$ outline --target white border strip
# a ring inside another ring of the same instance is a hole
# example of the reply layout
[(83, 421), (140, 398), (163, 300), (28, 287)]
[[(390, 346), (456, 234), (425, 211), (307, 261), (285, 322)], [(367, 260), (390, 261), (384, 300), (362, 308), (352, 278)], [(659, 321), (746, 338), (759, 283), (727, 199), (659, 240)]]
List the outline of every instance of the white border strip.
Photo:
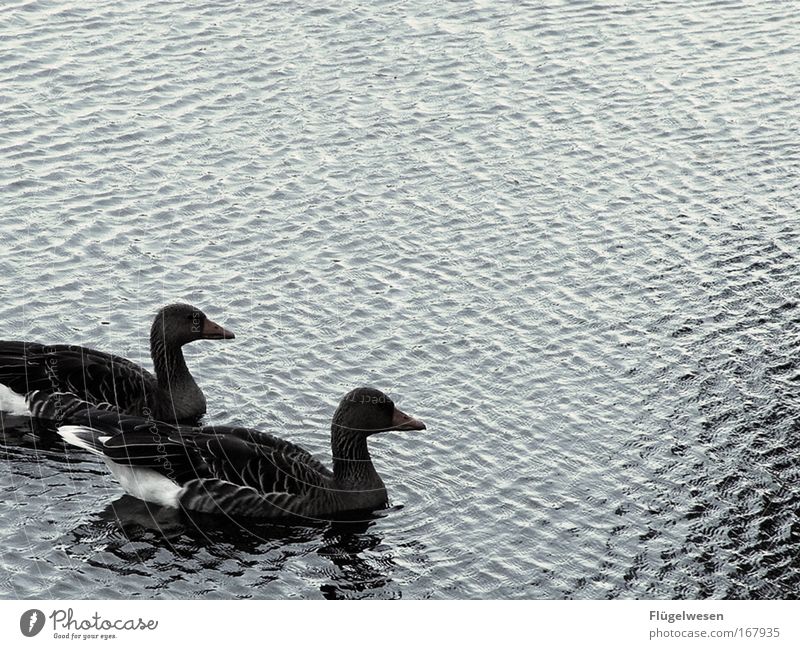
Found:
[[(796, 619), (800, 610), (798, 602), (694, 601), (448, 601), (350, 602), (249, 600), (231, 601), (0, 601), (0, 635), (4, 646), (82, 646), (137, 647), (170, 644), (183, 647), (235, 647), (308, 646), (317, 644), (323, 649), (373, 645), (381, 649), (429, 647), (553, 647), (577, 644), (584, 647), (713, 646), (800, 647)], [(27, 639), (21, 631), (21, 624), (31, 624), (29, 611), (35, 609), (46, 618), (39, 633)], [(712, 637), (726, 631), (729, 637)]]

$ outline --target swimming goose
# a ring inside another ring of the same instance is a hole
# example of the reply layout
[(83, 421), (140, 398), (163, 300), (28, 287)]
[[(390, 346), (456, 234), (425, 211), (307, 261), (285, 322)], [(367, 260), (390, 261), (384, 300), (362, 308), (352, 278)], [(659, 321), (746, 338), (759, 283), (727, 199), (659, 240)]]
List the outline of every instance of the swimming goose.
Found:
[[(71, 395), (60, 395), (59, 407), (74, 409), (73, 420), (82, 419), (81, 424), (60, 426), (57, 431), (65, 440), (104, 458), (111, 471), (126, 492), (138, 498), (155, 504), (206, 513), (223, 513), (230, 516), (275, 519), (290, 517), (327, 518), (348, 512), (380, 509), (387, 504), (387, 491), (373, 465), (367, 445), (368, 436), (383, 431), (425, 430), (425, 423), (400, 411), (388, 396), (374, 388), (358, 388), (347, 394), (341, 401), (333, 417), (331, 428), (333, 470), (329, 469), (301, 447), (267, 433), (251, 429), (223, 426), (188, 427), (124, 416), (116, 412), (80, 406)], [(43, 408), (52, 407), (53, 396), (44, 395)]]
[[(127, 414), (145, 416), (173, 421), (195, 421), (206, 412), (206, 399), (187, 368), (182, 351), (182, 345), (200, 339), (234, 339), (234, 334), (212, 321), (200, 310), (188, 304), (173, 304), (164, 307), (156, 315), (151, 328), (150, 344), (155, 376), (142, 367), (122, 357), (75, 345), (44, 345), (32, 342), (0, 341), (0, 383), (21, 396), (37, 389), (45, 394), (68, 392), (92, 404), (108, 403)], [(32, 409), (33, 416), (41, 415)]]

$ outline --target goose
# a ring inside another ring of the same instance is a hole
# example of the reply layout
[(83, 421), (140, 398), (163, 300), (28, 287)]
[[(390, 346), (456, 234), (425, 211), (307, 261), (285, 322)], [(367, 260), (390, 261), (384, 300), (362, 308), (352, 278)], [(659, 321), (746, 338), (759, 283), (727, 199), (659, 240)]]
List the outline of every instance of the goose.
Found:
[[(163, 307), (155, 316), (150, 333), (150, 348), (156, 376), (142, 367), (122, 357), (75, 345), (44, 345), (32, 342), (0, 341), (0, 382), (12, 393), (10, 402), (33, 391), (48, 393), (70, 393), (90, 404), (111, 404), (123, 413), (181, 422), (198, 420), (206, 411), (206, 399), (187, 368), (182, 351), (182, 345), (200, 339), (234, 339), (234, 334), (211, 320), (199, 309), (190, 305), (177, 303)], [(35, 418), (43, 415), (34, 408), (29, 411)]]
[(60, 403), (54, 406), (54, 395), (32, 395), (42, 408), (60, 407), (72, 411), (72, 423), (58, 427), (57, 432), (66, 441), (103, 458), (114, 476), (128, 494), (157, 505), (203, 513), (262, 519), (309, 518), (326, 520), (351, 512), (381, 509), (388, 503), (386, 487), (373, 465), (367, 443), (369, 436), (384, 431), (416, 431), (426, 429), (425, 423), (400, 411), (387, 395), (374, 388), (363, 387), (352, 390), (342, 398), (333, 416), (331, 427), (332, 471), (301, 447), (268, 433), (248, 428), (225, 426), (189, 427), (122, 415), (111, 407), (101, 410), (76, 400), (73, 395), (57, 395)]

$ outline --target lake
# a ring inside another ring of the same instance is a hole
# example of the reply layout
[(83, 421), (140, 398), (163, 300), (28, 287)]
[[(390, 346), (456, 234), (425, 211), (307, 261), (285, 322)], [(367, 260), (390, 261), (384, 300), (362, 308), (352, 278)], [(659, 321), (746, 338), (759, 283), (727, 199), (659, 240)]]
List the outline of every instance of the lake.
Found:
[(147, 337), (153, 314), (166, 303), (187, 300), (236, 333), (235, 342), (196, 342), (185, 348), (188, 365), (209, 400), (205, 422), (253, 426), (289, 439), (330, 462), (329, 422), (340, 396), (359, 384), (377, 386), (428, 427), (422, 432), (386, 433), (370, 441), (392, 505), (367, 522), (313, 527), (215, 524), (149, 508), (124, 494), (98, 458), (35, 433), (24, 419), (3, 418), (0, 526), (0, 597), (11, 598), (788, 598), (800, 589), (800, 427), (796, 414), (800, 405), (800, 204), (800, 27), (792, 4), (753, 2), (336, 2), (123, 2), (9, 2), (0, 29), (0, 338), (84, 344), (150, 365)]

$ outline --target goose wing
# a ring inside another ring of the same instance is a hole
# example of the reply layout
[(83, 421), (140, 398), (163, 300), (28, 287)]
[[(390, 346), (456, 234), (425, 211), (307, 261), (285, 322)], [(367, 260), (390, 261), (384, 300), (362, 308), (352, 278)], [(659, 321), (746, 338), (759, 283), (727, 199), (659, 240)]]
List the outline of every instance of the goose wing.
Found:
[(185, 445), (192, 448), (202, 460), (208, 475), (197, 474), (196, 478), (185, 483), (181, 501), (186, 508), (196, 511), (273, 518), (302, 513), (304, 497), (321, 488), (332, 477), (332, 473), (305, 450), (291, 443), (263, 432), (245, 428), (216, 427), (211, 433), (206, 428), (199, 434), (193, 434), (183, 440)]
[(124, 358), (80, 346), (68, 345), (43, 345), (36, 343), (16, 341), (0, 341), (0, 382), (20, 394), (27, 394), (34, 391), (71, 393), (80, 399), (93, 404), (112, 404), (124, 411), (137, 412), (147, 405), (148, 396), (157, 390), (156, 378), (144, 368)]
[[(25, 394), (25, 400), (32, 417), (37, 419), (50, 420), (59, 425), (70, 423), (91, 423), (93, 417), (96, 418), (103, 414), (112, 413), (117, 420), (125, 415), (118, 407), (108, 402), (92, 403), (79, 398), (73, 393), (60, 391), (52, 392), (37, 389)], [(112, 417), (107, 419), (112, 422)]]
[(123, 415), (118, 412), (86, 408), (71, 410), (70, 421), (78, 424), (59, 428), (59, 433), (68, 440), (120, 465), (154, 470), (180, 485), (196, 480), (219, 480), (235, 486), (252, 488), (261, 494), (283, 493), (299, 497), (319, 485), (332, 475), (329, 469), (299, 446), (258, 430), (225, 426), (196, 428)]

